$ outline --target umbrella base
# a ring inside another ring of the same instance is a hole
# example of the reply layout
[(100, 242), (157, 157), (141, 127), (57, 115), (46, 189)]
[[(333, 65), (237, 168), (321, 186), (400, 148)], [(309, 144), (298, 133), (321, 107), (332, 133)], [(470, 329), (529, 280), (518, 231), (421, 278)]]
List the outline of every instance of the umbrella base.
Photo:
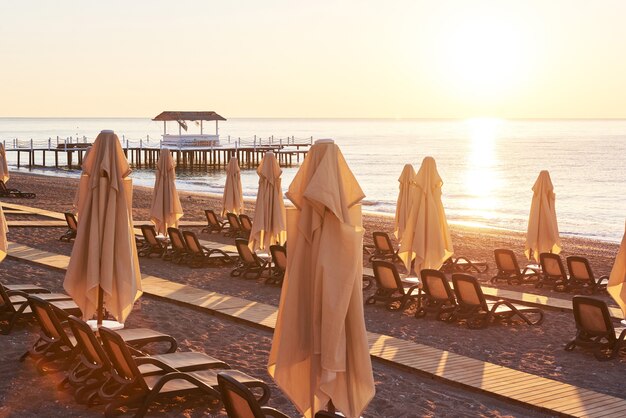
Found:
[[(104, 327), (111, 330), (119, 330), (124, 328), (124, 324), (116, 321), (110, 320), (103, 320), (102, 323), (101, 327)], [(97, 324), (97, 320), (88, 320), (87, 323), (91, 328), (93, 331), (97, 331), (98, 327)]]

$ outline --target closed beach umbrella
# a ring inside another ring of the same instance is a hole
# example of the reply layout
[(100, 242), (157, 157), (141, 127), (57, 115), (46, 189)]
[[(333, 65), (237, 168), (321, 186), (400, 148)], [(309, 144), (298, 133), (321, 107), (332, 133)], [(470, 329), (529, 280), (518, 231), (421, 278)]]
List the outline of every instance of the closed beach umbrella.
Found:
[(4, 146), (4, 144), (0, 143), (0, 181), (1, 181), (5, 183), (9, 180), (9, 175), (8, 164), (6, 158), (6, 154)]
[(280, 176), (282, 172), (273, 152), (267, 152), (264, 156), (257, 170), (259, 177), (259, 183), (254, 218), (249, 240), (249, 246), (254, 251), (258, 249), (263, 250), (267, 249), (274, 244), (283, 244), (286, 239), (286, 230), (285, 209)]
[(226, 170), (226, 179), (223, 196), (222, 216), (225, 216), (229, 212), (237, 214), (240, 214), (244, 212), (244, 205), (240, 173), (240, 169), (238, 163), (238, 159), (233, 156), (229, 161)]
[(610, 275), (607, 290), (612, 297), (620, 307), (626, 319), (626, 232), (623, 238)]
[(533, 195), (530, 212), (525, 249), (525, 254), (528, 259), (534, 258), (539, 263), (539, 254), (545, 252), (560, 253), (561, 245), (558, 228), (555, 207), (555, 195), (553, 185), (548, 171), (544, 170), (540, 173), (532, 189)]
[(92, 148), (91, 146), (86, 149), (83, 157), (82, 170), (81, 176), (79, 180), (79, 185), (74, 198), (73, 207), (77, 210), (79, 206), (80, 197), (81, 195), (81, 190), (84, 196), (86, 190), (89, 186), (89, 176), (85, 172), (85, 162)]
[(8, 242), (6, 236), (8, 229), (4, 213), (1, 204), (0, 207), (0, 262), (4, 260), (8, 252)]
[(103, 305), (119, 322), (124, 322), (131, 310), (134, 302), (141, 296), (141, 280), (132, 220), (132, 184), (128, 176), (131, 171), (117, 136), (111, 131), (102, 131), (96, 139), (84, 164), (84, 174), (88, 176), (88, 188), (81, 192), (78, 213), (80, 220), (76, 237), (64, 282), (64, 288), (78, 304), (87, 319), (97, 313), (99, 324), (103, 314)]
[(437, 171), (435, 160), (431, 157), (425, 157), (419, 170), (415, 177), (415, 188), (405, 230), (401, 240), (398, 254), (409, 271), (414, 260), (414, 269), (417, 273), (423, 269), (439, 269), (445, 261), (454, 253), (446, 217), (441, 197), (443, 182)]
[(332, 141), (323, 140), (312, 146), (286, 194), (296, 207), (287, 210), (287, 230), (289, 239), (286, 271), (268, 367), (269, 373), (305, 417), (311, 417), (318, 411), (326, 408), (330, 402), (347, 417), (358, 417), (366, 407), (375, 392), (364, 319), (362, 289), (362, 246), (363, 234), (360, 202), (365, 196), (338, 147)]
[(399, 191), (396, 208), (395, 219), (394, 233), (397, 239), (401, 239), (405, 230), (410, 210), (414, 186), (414, 183), (416, 172), (411, 164), (406, 164), (398, 180), (399, 182)]
[(166, 235), (168, 226), (178, 228), (178, 220), (183, 216), (183, 212), (175, 183), (175, 163), (168, 149), (163, 148), (160, 152), (160, 156), (158, 161), (150, 215), (150, 219), (155, 225), (157, 232)]

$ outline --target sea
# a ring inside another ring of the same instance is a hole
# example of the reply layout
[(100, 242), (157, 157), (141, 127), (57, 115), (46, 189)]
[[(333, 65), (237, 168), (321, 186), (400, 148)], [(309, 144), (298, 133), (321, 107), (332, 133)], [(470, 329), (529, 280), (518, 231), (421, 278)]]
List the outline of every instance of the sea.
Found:
[[(417, 172), (424, 157), (434, 156), (443, 183), (443, 202), (449, 222), (477, 227), (525, 231), (532, 197), (532, 186), (541, 170), (549, 170), (554, 186), (560, 235), (586, 237), (609, 242), (620, 242), (624, 233), (626, 214), (626, 120), (508, 120), (484, 118), (461, 120), (383, 119), (279, 119), (233, 118), (219, 124), (220, 139), (223, 143), (274, 138), (274, 143), (289, 136), (298, 142), (330, 138), (338, 144), (365, 193), (364, 211), (394, 215), (398, 190), (398, 178), (405, 164), (412, 164)], [(32, 139), (35, 144), (50, 142), (53, 146), (69, 137), (92, 141), (101, 129), (113, 129), (120, 138), (149, 146), (158, 144), (164, 124), (145, 118), (0, 118), (0, 139), (10, 149), (16, 138), (22, 146)], [(220, 194), (226, 181), (224, 169), (186, 170), (179, 168), (177, 172), (177, 187), (182, 190)], [(242, 169), (242, 184), (245, 197), (255, 198), (259, 178), (254, 168)], [(131, 174), (135, 185), (154, 186), (154, 169), (137, 169)], [(79, 177), (80, 170), (36, 168), (30, 172), (54, 176)], [(283, 167), (282, 186), (285, 192), (299, 167)], [(7, 155), (10, 165), (15, 165), (15, 152)], [(204, 132), (214, 130), (213, 124), (204, 123)], [(191, 123), (188, 132), (199, 132), (199, 127)], [(169, 126), (170, 133), (177, 133), (177, 127)]]

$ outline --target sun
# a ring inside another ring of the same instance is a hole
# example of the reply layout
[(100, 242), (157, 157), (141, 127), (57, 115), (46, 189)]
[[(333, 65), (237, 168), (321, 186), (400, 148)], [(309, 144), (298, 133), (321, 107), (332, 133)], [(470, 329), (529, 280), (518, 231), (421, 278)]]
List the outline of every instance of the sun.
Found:
[(464, 19), (446, 26), (446, 32), (441, 34), (441, 42), (439, 47), (440, 69), (439, 73), (445, 86), (463, 99), (471, 99), (475, 101), (497, 99), (509, 94), (519, 86), (526, 77), (528, 65), (528, 57), (523, 29), (514, 25), (509, 21), (482, 16)]

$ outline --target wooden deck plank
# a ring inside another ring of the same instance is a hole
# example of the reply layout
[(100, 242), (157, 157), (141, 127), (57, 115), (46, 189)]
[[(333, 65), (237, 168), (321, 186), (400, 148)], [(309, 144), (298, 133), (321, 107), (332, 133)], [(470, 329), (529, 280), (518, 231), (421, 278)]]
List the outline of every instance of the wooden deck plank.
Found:
[(618, 403), (611, 405), (600, 405), (594, 408), (589, 409), (584, 412), (581, 416), (586, 417), (622, 417), (626, 416), (626, 404)]
[[(370, 354), (374, 357), (408, 367), (444, 379), (485, 392), (490, 393), (534, 407), (552, 411), (559, 414), (605, 416), (626, 412), (626, 400), (577, 387), (512, 369), (463, 356), (416, 343), (376, 333), (368, 333), (367, 339), (370, 346)], [(144, 275), (142, 283), (146, 293), (207, 309), (270, 328), (275, 326), (277, 311), (276, 307), (187, 286), (154, 276)], [(69, 261), (69, 257), (35, 249), (24, 245), (10, 243), (9, 256), (60, 269), (66, 269)]]

